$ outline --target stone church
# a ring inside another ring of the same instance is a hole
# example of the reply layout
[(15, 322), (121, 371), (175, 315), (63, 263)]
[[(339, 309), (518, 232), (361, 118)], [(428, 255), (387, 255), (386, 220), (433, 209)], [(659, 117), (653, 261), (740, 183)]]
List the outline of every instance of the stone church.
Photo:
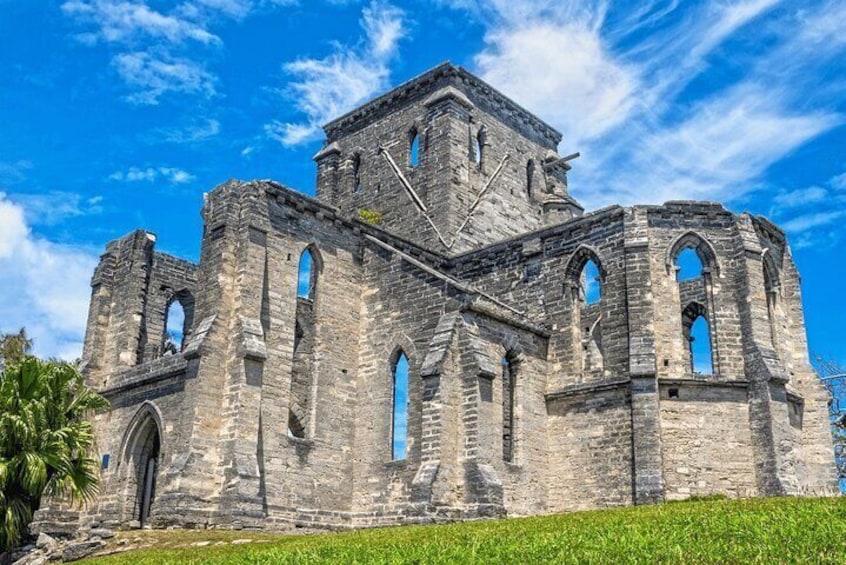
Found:
[[(316, 198), (271, 181), (228, 181), (205, 195), (201, 256), (197, 264), (156, 251), (156, 236), (140, 230), (108, 244), (94, 275), (83, 359), (84, 376), (112, 405), (95, 419), (103, 492), (80, 516), (84, 523), (115, 527), (354, 527), (549, 513), (680, 499), (715, 494), (739, 497), (835, 493), (836, 489), (826, 393), (809, 365), (799, 279), (783, 230), (761, 216), (731, 213), (718, 203), (682, 201), (630, 207), (612, 206), (588, 213), (568, 192), (567, 174), (574, 156), (559, 156), (560, 133), (461, 67), (446, 62), (325, 125), (326, 143), (316, 156)], [(184, 311), (184, 325), (176, 340), (165, 331), (175, 303)], [(682, 256), (696, 267), (683, 277)]]

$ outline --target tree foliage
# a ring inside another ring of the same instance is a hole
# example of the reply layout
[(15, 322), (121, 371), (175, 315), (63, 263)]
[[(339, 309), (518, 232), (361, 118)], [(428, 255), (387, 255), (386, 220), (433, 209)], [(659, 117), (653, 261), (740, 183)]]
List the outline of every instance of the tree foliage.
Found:
[(18, 333), (0, 333), (0, 368), (5, 364), (16, 364), (21, 362), (30, 353), (33, 344), (33, 340), (27, 336), (25, 328), (21, 328)]
[(0, 376), (0, 553), (18, 544), (40, 503), (42, 495), (65, 497), (73, 501), (88, 501), (97, 493), (98, 479), (96, 461), (87, 456), (94, 442), (92, 424), (85, 419), (91, 412), (108, 407), (106, 400), (86, 387), (83, 378), (72, 364), (56, 361), (44, 361), (26, 355), (22, 360), (10, 362)]
[(829, 412), (834, 439), (835, 459), (841, 490), (846, 491), (846, 368), (835, 361), (826, 359), (821, 356), (815, 356), (814, 365), (822, 380), (832, 397), (829, 406)]

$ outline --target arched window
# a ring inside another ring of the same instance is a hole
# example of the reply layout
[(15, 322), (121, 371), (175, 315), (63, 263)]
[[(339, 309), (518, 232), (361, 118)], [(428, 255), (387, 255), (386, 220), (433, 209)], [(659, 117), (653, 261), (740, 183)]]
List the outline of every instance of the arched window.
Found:
[(503, 461), (513, 462), (514, 450), (515, 412), (515, 397), (517, 368), (517, 364), (511, 355), (507, 354), (501, 361), (502, 377), (502, 404), (503, 408), (502, 429), (502, 445)]
[(591, 258), (585, 264), (580, 279), (580, 298), (588, 305), (596, 304), (600, 301), (602, 292), (600, 272), (598, 266)]
[(408, 396), (409, 369), (408, 359), (404, 353), (400, 352), (392, 368), (392, 419), (391, 438), (392, 460), (406, 460), (407, 450)]
[(355, 154), (352, 161), (353, 173), (353, 190), (356, 194), (361, 191), (363, 186), (362, 184), (361, 163), (361, 158), (359, 154)]
[(413, 128), (410, 133), (409, 140), (409, 164), (412, 168), (418, 166), (420, 155), (420, 137), (416, 128)]
[(680, 281), (695, 279), (703, 275), (703, 264), (701, 260), (694, 249), (690, 247), (685, 247), (676, 257), (677, 280)]
[(694, 374), (709, 375), (713, 374), (712, 352), (708, 312), (702, 304), (696, 303), (691, 303), (683, 310), (683, 336), (688, 345), (689, 369)]
[(297, 287), (297, 297), (313, 300), (316, 291), (317, 279), (317, 270), (311, 248), (306, 248), (300, 257)]
[(184, 308), (178, 300), (173, 300), (167, 310), (165, 326), (165, 338), (163, 346), (163, 353), (166, 355), (176, 354), (181, 352), (184, 344), (185, 330), (185, 313)]
[(533, 184), (535, 169), (535, 163), (533, 159), (531, 159), (527, 162), (526, 171), (526, 186), (527, 196), (532, 199), (533, 196)]
[(484, 158), (484, 151), (486, 140), (486, 131), (483, 125), (478, 131), (472, 143), (472, 154), (475, 163), (480, 170), (483, 166)]

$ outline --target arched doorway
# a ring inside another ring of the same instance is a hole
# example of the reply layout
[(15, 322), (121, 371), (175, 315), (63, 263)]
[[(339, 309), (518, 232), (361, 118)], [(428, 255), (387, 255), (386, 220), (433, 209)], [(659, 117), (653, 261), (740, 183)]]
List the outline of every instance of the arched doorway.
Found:
[(158, 473), (160, 468), (162, 444), (158, 414), (152, 407), (145, 405), (138, 413), (130, 426), (124, 459), (128, 475), (127, 480), (125, 515), (129, 523), (136, 522), (141, 527), (149, 525), (155, 502)]

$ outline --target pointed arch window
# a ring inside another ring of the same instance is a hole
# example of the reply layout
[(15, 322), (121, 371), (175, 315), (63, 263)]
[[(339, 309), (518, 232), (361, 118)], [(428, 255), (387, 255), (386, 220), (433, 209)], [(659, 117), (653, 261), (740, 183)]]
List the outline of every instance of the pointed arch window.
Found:
[(178, 300), (174, 300), (168, 308), (166, 316), (165, 335), (165, 340), (163, 350), (165, 355), (177, 354), (183, 349), (184, 337), (185, 313), (184, 308)]
[(593, 259), (589, 259), (585, 264), (580, 277), (580, 297), (586, 305), (593, 305), (599, 303), (602, 295), (602, 283), (599, 268)]
[(317, 280), (317, 270), (312, 250), (308, 247), (301, 255), (298, 274), (297, 285), (297, 296), (304, 299), (313, 300), (316, 292)]
[(669, 249), (666, 257), (668, 274), (674, 275), (677, 282), (677, 302), (681, 317), (681, 338), (682, 342), (680, 363), (677, 368), (690, 374), (709, 375), (719, 374), (719, 354), (716, 341), (715, 296), (715, 285), (719, 277), (719, 268), (715, 251), (712, 244), (697, 233), (687, 232), (677, 238)]
[(392, 404), (391, 435), (391, 451), (393, 460), (403, 460), (407, 458), (408, 412), (408, 400), (409, 366), (408, 359), (404, 352), (400, 351), (392, 367)]
[(472, 141), (472, 152), (473, 160), (477, 167), (481, 170), (484, 164), (486, 139), (487, 136), (485, 126), (480, 127)]
[(707, 375), (713, 374), (713, 368), (712, 351), (708, 312), (704, 305), (695, 302), (688, 305), (683, 312), (683, 333), (688, 346), (688, 363), (690, 372), (694, 374)]
[(352, 160), (353, 192), (356, 193), (360, 193), (363, 187), (362, 181), (361, 160), (361, 156), (358, 154), (354, 155)]
[(409, 165), (412, 167), (416, 167), (419, 165), (421, 149), (420, 148), (420, 136), (416, 127), (411, 129), (409, 136)]

